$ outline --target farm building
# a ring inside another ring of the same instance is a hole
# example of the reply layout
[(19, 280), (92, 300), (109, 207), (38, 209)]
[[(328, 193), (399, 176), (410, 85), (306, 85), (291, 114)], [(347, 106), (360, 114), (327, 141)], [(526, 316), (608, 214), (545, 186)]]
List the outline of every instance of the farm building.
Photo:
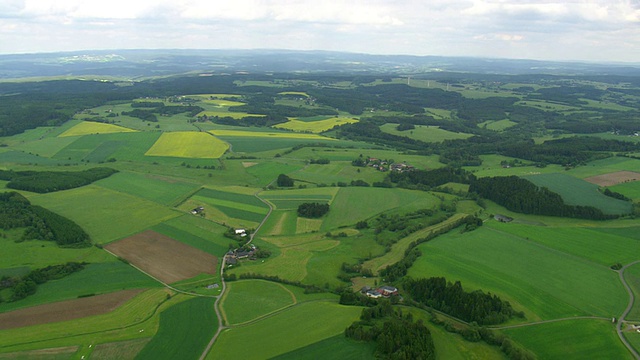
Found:
[(500, 222), (504, 222), (504, 223), (513, 221), (513, 218), (506, 216), (498, 214), (496, 214), (495, 216), (494, 214), (494, 219)]
[(392, 286), (382, 286), (376, 290), (384, 296), (387, 297), (393, 295), (397, 295), (398, 293), (398, 289)]
[(204, 208), (201, 206), (196, 208), (195, 208), (190, 212), (194, 215), (200, 214), (203, 210), (204, 212)]
[(246, 230), (244, 229), (236, 229), (235, 231), (235, 235), (241, 235), (239, 236), (243, 237), (247, 235), (246, 233)]

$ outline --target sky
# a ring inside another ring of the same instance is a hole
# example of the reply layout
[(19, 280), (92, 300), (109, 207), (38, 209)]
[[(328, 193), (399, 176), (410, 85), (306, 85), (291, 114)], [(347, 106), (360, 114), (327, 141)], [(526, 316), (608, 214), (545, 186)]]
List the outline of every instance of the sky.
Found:
[(424, 55), (604, 62), (625, 62), (640, 63), (640, 0), (570, 0), (562, 1), (540, 0), (322, 0), (17, 0), (0, 0), (0, 54), (117, 49), (275, 49), (343, 51), (356, 53)]

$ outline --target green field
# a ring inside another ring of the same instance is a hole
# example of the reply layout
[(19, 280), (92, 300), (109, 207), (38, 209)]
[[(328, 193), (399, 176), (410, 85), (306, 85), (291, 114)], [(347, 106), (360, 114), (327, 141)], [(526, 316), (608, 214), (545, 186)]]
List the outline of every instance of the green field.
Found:
[[(352, 225), (361, 220), (367, 219), (381, 212), (401, 207), (409, 206), (414, 202), (419, 201), (424, 198), (432, 199), (434, 205), (439, 204), (439, 200), (427, 193), (417, 193), (413, 191), (401, 189), (369, 188), (363, 187), (348, 187), (340, 189), (333, 201), (321, 229), (324, 231), (347, 225)], [(358, 207), (353, 207), (354, 202), (358, 204)]]
[(556, 174), (543, 174), (532, 176), (526, 176), (525, 178), (540, 187), (545, 187), (552, 191), (561, 195), (565, 203), (572, 205), (591, 206), (600, 209), (606, 214), (626, 214), (630, 213), (632, 209), (632, 205), (628, 202), (623, 201), (606, 196), (598, 191), (598, 186), (566, 174), (554, 173)]
[(242, 280), (228, 283), (228, 290), (225, 294), (221, 305), (223, 312), (226, 316), (227, 323), (231, 325), (245, 323), (267, 315), (283, 308), (296, 304), (297, 300), (294, 295), (287, 288), (280, 284), (261, 280)]
[(272, 360), (314, 360), (324, 358), (329, 354), (336, 359), (365, 360), (374, 358), (374, 353), (375, 347), (373, 343), (359, 342), (347, 338), (341, 334), (312, 344), (275, 357)]
[[(288, 309), (273, 316), (260, 320), (248, 326), (229, 329), (222, 333), (207, 356), (207, 359), (229, 359), (233, 358), (252, 359), (263, 359), (278, 356), (332, 337), (342, 333), (344, 329), (359, 317), (362, 308), (342, 306), (333, 302), (320, 301), (316, 302), (306, 302)], [(306, 321), (306, 319), (322, 319), (322, 327), (315, 321)], [(247, 346), (247, 339), (251, 339), (251, 346)]]
[(445, 140), (460, 139), (465, 139), (471, 137), (471, 134), (457, 133), (441, 129), (437, 126), (415, 125), (415, 129), (403, 131), (395, 130), (398, 124), (388, 123), (379, 127), (383, 132), (399, 136), (404, 136), (415, 140), (419, 140), (425, 142), (441, 142)]
[(226, 152), (229, 147), (226, 143), (214, 137), (202, 132), (171, 132), (169, 133), (163, 133), (153, 146), (144, 154), (148, 156), (161, 156), (191, 158), (203, 158), (212, 159), (221, 157)]
[[(242, 194), (226, 192), (210, 189), (202, 189), (192, 196), (186, 204), (190, 207), (194, 204), (205, 208), (205, 217), (219, 223), (224, 222), (234, 223), (232, 219), (236, 219), (253, 223), (260, 223), (270, 208), (254, 196)], [(243, 226), (247, 227), (248, 223)]]
[(112, 342), (147, 337), (155, 333), (158, 326), (158, 319), (157, 312), (186, 299), (186, 297), (178, 295), (167, 300), (167, 291), (163, 289), (151, 289), (140, 294), (117, 309), (106, 314), (68, 321), (26, 327), (0, 331), (0, 351), (4, 353), (18, 351), (80, 345), (87, 346), (94, 343), (98, 339), (102, 342)]
[(151, 201), (146, 200), (127, 194), (110, 190), (94, 185), (90, 185), (81, 188), (41, 195), (33, 195), (28, 198), (34, 204), (43, 206), (80, 224), (95, 243), (107, 243), (141, 231), (151, 226), (180, 215), (180, 213)]
[(87, 135), (75, 138), (75, 141), (66, 146), (56, 153), (53, 158), (57, 160), (68, 160), (78, 161), (87, 160), (99, 162), (112, 158), (119, 160), (139, 161), (144, 160), (144, 154), (156, 141), (161, 133), (147, 132), (132, 132), (130, 133), (120, 133), (93, 135)]
[(140, 359), (175, 359), (179, 358), (190, 359), (196, 359), (201, 355), (217, 328), (217, 319), (213, 308), (214, 298), (197, 297), (172, 306), (160, 314), (160, 325), (157, 333), (135, 358)]
[(483, 128), (484, 128), (495, 131), (503, 131), (513, 126), (517, 125), (518, 124), (514, 122), (506, 119), (502, 120), (494, 121), (487, 121), (478, 124), (478, 127)]
[(326, 187), (324, 188), (313, 188), (289, 190), (275, 190), (261, 193), (260, 196), (274, 205), (277, 210), (286, 210), (297, 209), (298, 206), (303, 203), (308, 202), (331, 203), (339, 188), (331, 187)]
[(428, 276), (444, 276), (451, 281), (460, 280), (467, 290), (478, 289), (489, 291), (507, 299), (516, 309), (525, 311), (527, 321), (585, 315), (592, 315), (610, 318), (618, 315), (623, 311), (627, 301), (626, 293), (618, 279), (618, 275), (607, 267), (587, 259), (516, 236), (507, 233), (501, 230), (484, 226), (477, 230), (469, 233), (450, 232), (419, 246), (423, 254), (414, 264), (408, 274), (413, 277)]
[(163, 205), (172, 206), (183, 200), (189, 195), (195, 192), (200, 186), (193, 183), (184, 182), (173, 178), (146, 174), (142, 174), (131, 172), (120, 172), (97, 182), (96, 185), (117, 191), (126, 193), (159, 203)]
[(606, 320), (572, 320), (505, 330), (503, 331), (514, 340), (532, 351), (541, 359), (633, 359), (631, 355), (620, 341), (615, 331), (615, 325)]
[(636, 181), (625, 183), (607, 187), (612, 191), (622, 194), (628, 198), (632, 199), (632, 200), (636, 201), (640, 200), (640, 182)]
[(146, 275), (119, 261), (104, 263), (94, 263), (87, 265), (85, 269), (58, 280), (53, 280), (39, 286), (37, 292), (21, 301), (0, 303), (0, 312), (8, 311), (58, 301), (73, 299), (83, 295), (96, 294), (96, 295), (128, 289), (160, 287), (159, 283)]

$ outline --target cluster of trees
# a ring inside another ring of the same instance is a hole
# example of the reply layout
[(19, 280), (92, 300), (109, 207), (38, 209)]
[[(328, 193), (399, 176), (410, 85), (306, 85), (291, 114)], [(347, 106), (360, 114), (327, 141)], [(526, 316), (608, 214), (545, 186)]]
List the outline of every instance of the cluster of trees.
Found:
[(25, 228), (21, 241), (32, 239), (54, 241), (60, 246), (69, 247), (84, 247), (90, 245), (90, 240), (88, 234), (78, 225), (74, 222), (66, 218), (39, 206), (33, 205), (23, 196), (15, 192), (0, 193), (0, 228), (7, 230), (15, 228)]
[(86, 170), (73, 172), (69, 171), (65, 172), (45, 171), (41, 172), (37, 171), (21, 171), (15, 172), (11, 170), (0, 170), (0, 179), (8, 181), (7, 188), (22, 190), (40, 193), (46, 193), (75, 188), (87, 185), (104, 178), (108, 177), (117, 172), (114, 168), (97, 167)]
[(11, 289), (11, 294), (8, 300), (11, 302), (18, 301), (36, 293), (37, 289), (37, 286), (51, 280), (59, 279), (83, 269), (86, 263), (70, 262), (65, 264), (48, 266), (44, 268), (37, 269), (30, 271), (27, 275), (20, 277), (10, 277), (6, 276), (0, 279), (0, 290), (5, 289)]
[(502, 323), (515, 316), (524, 317), (524, 313), (514, 311), (509, 302), (501, 300), (498, 296), (480, 291), (466, 292), (459, 281), (452, 283), (441, 277), (418, 279), (405, 278), (402, 283), (403, 287), (414, 301), (443, 312), (468, 322), (475, 322), (481, 325), (493, 325)]
[(516, 176), (509, 176), (507, 177), (488, 177), (477, 179), (470, 184), (469, 192), (474, 192), (482, 197), (493, 201), (512, 211), (521, 213), (530, 214), (599, 220), (610, 219), (618, 216), (604, 214), (601, 210), (590, 206), (573, 206), (565, 204), (564, 201), (560, 195), (546, 188), (537, 186), (528, 180), (520, 178)]
[(329, 210), (329, 204), (323, 203), (303, 203), (298, 206), (297, 211), (298, 216), (309, 218), (319, 218), (326, 214)]
[(360, 320), (349, 326), (345, 331), (345, 336), (354, 340), (375, 342), (376, 346), (375, 357), (381, 359), (407, 360), (420, 359), (436, 359), (435, 348), (429, 329), (419, 320), (414, 322), (412, 314), (403, 315), (401, 311), (396, 312), (389, 302), (384, 301), (373, 307), (363, 309)]
[(290, 177), (285, 174), (279, 174), (279, 175), (276, 182), (278, 187), (293, 187), (294, 185), (294, 180)]
[(448, 166), (446, 167), (430, 170), (418, 170), (403, 172), (390, 172), (387, 176), (390, 181), (398, 185), (398, 187), (409, 188), (415, 188), (423, 190), (430, 190), (430, 189), (450, 182), (468, 184), (472, 182), (475, 178), (473, 174), (463, 169)]

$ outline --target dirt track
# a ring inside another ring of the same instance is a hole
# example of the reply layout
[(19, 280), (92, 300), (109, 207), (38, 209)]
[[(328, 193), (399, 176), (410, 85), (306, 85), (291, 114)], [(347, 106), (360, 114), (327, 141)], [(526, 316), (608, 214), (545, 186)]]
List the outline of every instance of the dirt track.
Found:
[(0, 313), (0, 330), (10, 329), (14, 328), (69, 320), (107, 313), (114, 310), (144, 290), (140, 289), (133, 289), (83, 298), (64, 301), (21, 309), (4, 313)]
[(137, 267), (167, 284), (191, 278), (202, 273), (215, 274), (217, 265), (217, 257), (182, 243), (155, 231), (148, 230), (143, 232), (110, 244), (104, 247), (109, 251), (125, 259)]

